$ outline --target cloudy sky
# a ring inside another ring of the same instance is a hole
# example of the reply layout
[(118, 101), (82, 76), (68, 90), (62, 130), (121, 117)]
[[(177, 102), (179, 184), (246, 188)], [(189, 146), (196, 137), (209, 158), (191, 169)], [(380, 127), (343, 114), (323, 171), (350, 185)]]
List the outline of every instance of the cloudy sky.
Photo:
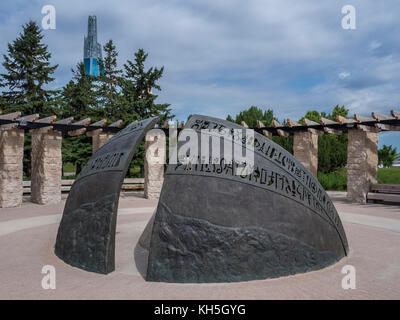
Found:
[[(149, 53), (148, 66), (165, 66), (165, 72), (160, 84), (162, 88), (157, 101), (161, 103), (170, 103), (178, 120), (185, 120), (189, 114), (197, 113), (224, 118), (229, 114), (233, 115), (252, 105), (272, 109), (279, 119), (299, 119), (308, 109), (330, 112), (335, 105), (345, 105), (352, 113), (369, 116), (372, 111), (388, 114), (393, 109), (400, 110), (400, 42), (398, 38), (400, 31), (400, 2), (395, 0), (376, 1), (362, 0), (330, 1), (276, 0), (108, 0), (87, 1), (79, 0), (2, 0), (0, 6), (0, 53), (6, 53), (6, 44), (14, 39), (21, 30), (21, 25), (31, 19), (41, 24), (43, 6), (49, 4), (56, 8), (56, 30), (43, 30), (45, 40), (53, 56), (51, 61), (58, 64), (55, 86), (62, 87), (71, 77), (71, 70), (83, 57), (83, 38), (87, 31), (87, 21), (89, 14), (98, 16), (99, 42), (103, 44), (110, 39), (114, 40), (120, 55), (119, 60), (121, 65), (128, 59), (133, 59), (133, 54), (138, 48), (142, 48)], [(356, 8), (356, 30), (342, 29), (342, 7), (350, 4)], [(380, 144), (394, 144), (400, 151), (400, 133), (380, 134)]]

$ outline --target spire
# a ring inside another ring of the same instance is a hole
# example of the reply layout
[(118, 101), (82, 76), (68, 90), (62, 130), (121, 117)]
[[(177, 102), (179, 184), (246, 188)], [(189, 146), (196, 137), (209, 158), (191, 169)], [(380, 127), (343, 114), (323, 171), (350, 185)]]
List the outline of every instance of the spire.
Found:
[(86, 73), (95, 76), (99, 76), (99, 62), (102, 58), (102, 49), (101, 45), (97, 41), (97, 16), (89, 16), (88, 21), (88, 25), (87, 36), (84, 37), (84, 59), (85, 69)]

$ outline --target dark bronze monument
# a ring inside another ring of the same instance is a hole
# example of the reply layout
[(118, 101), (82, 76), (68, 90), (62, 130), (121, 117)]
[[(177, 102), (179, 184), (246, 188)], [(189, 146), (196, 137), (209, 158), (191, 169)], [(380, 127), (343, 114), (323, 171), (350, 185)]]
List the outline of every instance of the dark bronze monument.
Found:
[(59, 228), (55, 248), (55, 253), (60, 259), (73, 266), (89, 271), (106, 274), (112, 272), (115, 267), (115, 236), (118, 204), (121, 186), (135, 152), (147, 131), (153, 128), (159, 118), (155, 117), (138, 122), (132, 123), (109, 140), (93, 155), (77, 178), (70, 191), (64, 210), (62, 219)]
[(348, 253), (347, 239), (340, 219), (331, 200), (317, 180), (307, 169), (288, 152), (269, 139), (257, 133), (254, 134), (254, 140), (235, 139), (233, 129), (244, 128), (228, 121), (202, 116), (192, 116), (185, 127), (197, 130), (215, 129), (223, 135), (232, 136), (234, 142), (244, 148), (248, 148), (249, 144), (254, 144), (254, 170), (248, 175), (235, 175), (236, 165), (227, 163), (222, 156), (219, 162), (212, 164), (205, 164), (192, 162), (173, 164), (168, 166), (160, 199), (156, 213), (147, 226), (138, 244), (148, 251), (147, 280), (167, 282), (228, 282), (272, 278), (321, 269), (338, 261)]

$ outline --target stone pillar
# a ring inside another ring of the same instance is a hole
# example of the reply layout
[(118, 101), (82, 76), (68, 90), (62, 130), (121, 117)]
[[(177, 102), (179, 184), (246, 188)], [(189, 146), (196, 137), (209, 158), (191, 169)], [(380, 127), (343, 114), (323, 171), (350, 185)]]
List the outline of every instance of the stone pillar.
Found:
[(115, 135), (113, 134), (115, 133), (110, 133), (102, 132), (104, 133), (97, 134), (92, 136), (92, 150), (93, 154), (108, 140)]
[(32, 136), (31, 167), (31, 198), (32, 202), (40, 204), (51, 204), (61, 202), (62, 156), (61, 150), (62, 144), (62, 136), (60, 132), (51, 131), (47, 132), (40, 131), (43, 129), (31, 130)]
[(144, 173), (145, 177), (144, 192), (145, 198), (150, 199), (159, 199), (164, 179), (164, 167), (166, 156), (165, 157), (166, 148), (165, 141), (166, 143), (165, 135), (163, 131), (158, 129), (153, 129), (146, 134), (146, 141), (145, 145), (146, 151), (146, 155), (144, 165)]
[(366, 196), (370, 188), (370, 185), (377, 183), (378, 151), (378, 131), (374, 132), (368, 132), (358, 129), (352, 129), (348, 131), (348, 147), (347, 170), (347, 200), (358, 203), (366, 203)]
[(23, 188), (23, 163), (24, 141), (24, 130), (13, 129), (0, 132), (0, 207), (5, 208), (18, 206), (22, 204)]
[(295, 132), (294, 135), (293, 149), (294, 153), (294, 157), (298, 160), (317, 178), (318, 162), (318, 135), (308, 131), (303, 132)]

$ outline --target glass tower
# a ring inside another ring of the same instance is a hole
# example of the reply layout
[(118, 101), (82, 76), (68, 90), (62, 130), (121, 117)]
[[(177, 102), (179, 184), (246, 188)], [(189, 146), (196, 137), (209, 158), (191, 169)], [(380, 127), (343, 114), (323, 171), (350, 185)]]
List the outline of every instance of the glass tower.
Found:
[(100, 68), (100, 61), (102, 58), (102, 50), (101, 46), (97, 41), (97, 16), (89, 16), (88, 21), (88, 34), (84, 38), (84, 62), (85, 70), (86, 74), (94, 76), (99, 76), (101, 71)]

